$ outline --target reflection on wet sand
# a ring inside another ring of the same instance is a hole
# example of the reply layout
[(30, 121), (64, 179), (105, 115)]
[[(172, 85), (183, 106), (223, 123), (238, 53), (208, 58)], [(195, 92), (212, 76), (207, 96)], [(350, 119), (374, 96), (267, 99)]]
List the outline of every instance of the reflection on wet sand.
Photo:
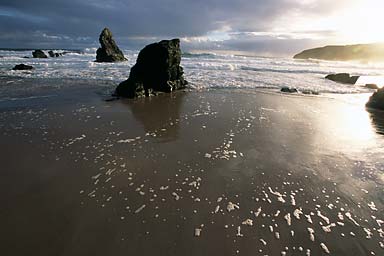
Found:
[(182, 106), (184, 93), (182, 92), (177, 93), (168, 95), (168, 94), (157, 97), (144, 98), (133, 101), (130, 101), (123, 102), (128, 105), (134, 117), (143, 127), (146, 133), (152, 134), (165, 140), (166, 141), (172, 141), (177, 139), (180, 127), (179, 123), (180, 119), (180, 110)]
[(377, 110), (369, 109), (368, 112), (369, 112), (371, 121), (373, 126), (378, 134), (384, 135), (384, 112), (379, 110)]
[(3, 255), (26, 255), (31, 251), (39, 251), (41, 255), (172, 255), (341, 255), (381, 255), (384, 249), (382, 153), (384, 137), (375, 134), (367, 112), (355, 105), (319, 97), (283, 97), (277, 94), (232, 93), (223, 91), (177, 93), (148, 99), (105, 102), (97, 98), (84, 99), (79, 103), (74, 98), (63, 107), (52, 98), (50, 108), (18, 109), (0, 111), (0, 140), (3, 144), (0, 194), (5, 198), (0, 215), (3, 221), (0, 246)]

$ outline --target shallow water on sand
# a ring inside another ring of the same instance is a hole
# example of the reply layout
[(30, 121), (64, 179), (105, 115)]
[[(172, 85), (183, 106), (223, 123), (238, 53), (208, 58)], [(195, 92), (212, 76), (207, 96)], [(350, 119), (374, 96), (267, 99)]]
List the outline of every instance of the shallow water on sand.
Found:
[(52, 97), (23, 99), (0, 103), (0, 139), (3, 145), (1, 156), (2, 167), (0, 192), (3, 204), (0, 216), (2, 221), (1, 250), (6, 255), (24, 255), (31, 251), (46, 255), (263, 255), (379, 255), (384, 254), (384, 209), (383, 116), (382, 112), (368, 112), (356, 102), (363, 101), (363, 95), (333, 97), (290, 96), (277, 93), (233, 90), (189, 91), (140, 100), (103, 101), (103, 94), (83, 85), (80, 89), (73, 85), (64, 90), (45, 91), (41, 95), (57, 95)]

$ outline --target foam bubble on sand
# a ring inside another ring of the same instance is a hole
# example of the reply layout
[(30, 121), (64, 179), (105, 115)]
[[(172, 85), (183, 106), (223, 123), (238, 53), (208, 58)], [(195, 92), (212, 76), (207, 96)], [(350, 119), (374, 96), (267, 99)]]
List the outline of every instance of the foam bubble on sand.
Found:
[(259, 240), (265, 247), (267, 244), (267, 242), (263, 239), (259, 239)]
[(284, 217), (284, 218), (287, 222), (288, 226), (291, 226), (291, 218), (290, 213), (287, 213)]
[(96, 190), (94, 190), (89, 193), (88, 194), (89, 197), (95, 197), (96, 195), (95, 196)]
[(247, 219), (241, 223), (243, 224), (241, 225), (253, 226), (253, 220), (251, 219)]
[(101, 173), (98, 174), (94, 176), (92, 176), (92, 179), (96, 179), (95, 180), (99, 178), (101, 175)]
[(170, 187), (168, 186), (161, 186), (160, 189), (161, 190), (163, 191), (168, 189)]
[(348, 219), (352, 221), (356, 226), (360, 226), (353, 218), (351, 213), (350, 212), (346, 212), (345, 215)]
[(135, 141), (137, 139), (124, 139), (126, 140), (120, 140), (116, 142), (118, 143), (130, 143)]
[(201, 234), (202, 229), (200, 228), (195, 228), (194, 232), (194, 236), (197, 237), (199, 237)]
[(378, 232), (380, 237), (383, 238), (384, 238), (384, 232), (382, 228), (378, 229), (377, 232)]
[(330, 224), (330, 222), (329, 218), (325, 216), (319, 211), (317, 211), (317, 216), (321, 218), (328, 224)]
[(254, 213), (257, 218), (260, 214), (262, 210), (262, 209), (260, 206), (255, 213)]
[(238, 225), (237, 230), (236, 236), (241, 237), (244, 235), (242, 234), (241, 233), (241, 227), (239, 226)]
[(379, 227), (380, 226), (381, 228), (382, 224), (384, 224), (384, 221), (379, 219), (376, 220), (376, 221)]
[(80, 137), (76, 137), (76, 138), (69, 139), (69, 143), (68, 141), (67, 146), (74, 144), (75, 142), (83, 140), (85, 137), (86, 139), (86, 135), (82, 134)]
[(176, 202), (177, 201), (181, 198), (180, 197), (176, 192), (172, 192), (172, 194), (175, 198)]
[(218, 203), (219, 203), (224, 199), (222, 197), (218, 197), (217, 202)]
[(196, 181), (191, 181), (193, 182), (189, 183), (189, 186), (192, 186), (196, 188), (197, 186), (198, 188), (198, 182)]
[(384, 242), (379, 242), (380, 247), (384, 249)]
[(311, 256), (311, 251), (312, 250), (308, 249), (306, 251), (306, 256)]
[(144, 203), (143, 205), (136, 210), (135, 209), (135, 214), (136, 214), (142, 211), (146, 206)]
[(309, 215), (304, 215), (306, 218), (308, 223), (309, 222), (311, 225), (313, 222), (311, 216), (308, 214)]
[(332, 231), (331, 228), (336, 226), (336, 224), (334, 223), (332, 223), (327, 226), (322, 226), (322, 228), (324, 231), (325, 232), (330, 233)]
[(115, 168), (111, 168), (113, 169), (109, 169), (104, 173), (109, 176), (113, 174), (112, 173), (117, 169)]
[(366, 238), (369, 239), (371, 239), (373, 235), (373, 234), (370, 229), (366, 228), (363, 228), (363, 230), (364, 230), (366, 234)]
[(313, 229), (309, 227), (307, 229), (309, 233), (310, 237), (310, 239), (313, 243), (315, 240), (315, 238), (314, 233), (315, 233)]
[(284, 200), (286, 199), (284, 199), (282, 194), (276, 191), (273, 191), (271, 187), (268, 187), (269, 190), (271, 194), (272, 194), (276, 196), (277, 196), (278, 201), (279, 201), (283, 203), (287, 202)]
[(323, 243), (320, 244), (320, 245), (324, 252), (328, 254), (330, 254), (330, 252), (326, 245)]
[(300, 208), (296, 209), (295, 209), (293, 214), (296, 218), (296, 219), (300, 220), (301, 217), (299, 216), (303, 214), (302, 209)]
[(220, 206), (218, 204), (215, 209), (214, 213), (218, 213), (220, 208)]
[(276, 239), (280, 239), (280, 233), (279, 232), (275, 232), (275, 237)]
[(231, 202), (229, 202), (227, 206), (227, 211), (230, 212), (236, 209), (237, 209), (241, 208), (237, 205)]
[(368, 203), (368, 206), (372, 209), (370, 210), (376, 211), (377, 211), (377, 210), (376, 206), (374, 202), (370, 202), (372, 203)]
[(338, 217), (340, 221), (344, 221), (344, 217), (342, 213), (340, 212), (338, 212)]
[(274, 213), (274, 217), (278, 217), (280, 213), (280, 210), (277, 210), (275, 214)]

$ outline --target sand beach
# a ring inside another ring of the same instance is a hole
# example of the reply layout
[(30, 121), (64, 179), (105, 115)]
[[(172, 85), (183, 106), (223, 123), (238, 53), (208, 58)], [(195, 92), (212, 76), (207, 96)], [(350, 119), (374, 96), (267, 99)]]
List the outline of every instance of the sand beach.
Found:
[(39, 89), (16, 91), (0, 101), (1, 176), (0, 181), (1, 220), (0, 249), (2, 255), (265, 255), (381, 255), (384, 251), (383, 213), (384, 163), (382, 159), (384, 147), (384, 113), (379, 111), (368, 111), (363, 107), (370, 94), (294, 95), (283, 94), (277, 90), (247, 89), (237, 90), (215, 89), (200, 90), (190, 89), (143, 99), (129, 99), (109, 100), (114, 83), (100, 80), (98, 88), (94, 86), (95, 81), (70, 79), (19, 79), (1, 77), (3, 93), (13, 86), (26, 88), (40, 83)]

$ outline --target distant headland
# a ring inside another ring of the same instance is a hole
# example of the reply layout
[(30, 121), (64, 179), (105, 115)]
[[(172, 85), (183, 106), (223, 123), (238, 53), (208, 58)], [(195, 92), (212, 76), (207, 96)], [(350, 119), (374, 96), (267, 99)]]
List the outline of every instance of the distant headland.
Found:
[(315, 59), (337, 61), (350, 61), (354, 60), (367, 61), (384, 61), (384, 43), (377, 43), (375, 44), (368, 44), (346, 45), (333, 45), (322, 47), (305, 50), (297, 54), (292, 58), (297, 59)]

